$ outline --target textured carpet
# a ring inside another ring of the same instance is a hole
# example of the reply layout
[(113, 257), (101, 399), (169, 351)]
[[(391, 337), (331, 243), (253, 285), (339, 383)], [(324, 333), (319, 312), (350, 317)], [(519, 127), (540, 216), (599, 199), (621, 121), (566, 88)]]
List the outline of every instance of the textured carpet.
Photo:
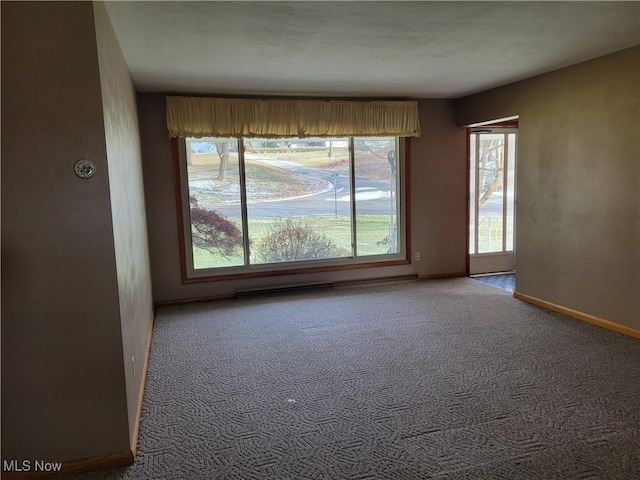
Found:
[(510, 294), (468, 278), (448, 280), (371, 286), (160, 308), (156, 318), (136, 463), (130, 467), (77, 477), (88, 479), (496, 479), (640, 479), (640, 341), (515, 300)]

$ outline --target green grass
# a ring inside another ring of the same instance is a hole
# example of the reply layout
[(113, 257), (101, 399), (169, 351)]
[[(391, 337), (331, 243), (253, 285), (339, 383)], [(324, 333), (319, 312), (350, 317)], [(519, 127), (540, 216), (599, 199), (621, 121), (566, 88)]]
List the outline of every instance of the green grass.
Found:
[[(486, 219), (480, 222), (478, 232), (478, 253), (487, 253), (499, 251), (503, 251), (502, 250), (503, 222), (499, 219), (492, 219), (491, 225)], [(513, 225), (513, 220), (509, 218), (507, 227), (512, 231)]]
[[(357, 222), (358, 256), (373, 255), (387, 254), (387, 246), (376, 244), (389, 235), (389, 215), (370, 215), (359, 217)], [(303, 217), (315, 232), (321, 233), (332, 239), (337, 246), (351, 250), (351, 228), (349, 216), (320, 215)], [(242, 252), (228, 259), (199, 248), (194, 248), (194, 265), (196, 269), (230, 266), (241, 266), (245, 263)], [(258, 245), (260, 241), (268, 232), (270, 228), (275, 222), (275, 218), (271, 217), (249, 219), (249, 227), (250, 241), (252, 246)]]

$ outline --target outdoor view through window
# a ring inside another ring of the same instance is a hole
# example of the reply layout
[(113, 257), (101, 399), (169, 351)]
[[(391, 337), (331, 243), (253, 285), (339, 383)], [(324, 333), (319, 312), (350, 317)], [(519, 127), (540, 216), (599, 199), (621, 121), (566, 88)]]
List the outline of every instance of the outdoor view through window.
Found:
[(297, 262), (349, 263), (366, 261), (367, 257), (375, 256), (377, 260), (398, 258), (403, 252), (402, 242), (400, 188), (401, 160), (398, 150), (398, 139), (394, 137), (356, 138), (259, 139), (207, 138), (186, 140), (187, 181), (188, 185), (191, 252), (194, 270), (217, 269), (213, 274), (243, 271), (251, 266)]

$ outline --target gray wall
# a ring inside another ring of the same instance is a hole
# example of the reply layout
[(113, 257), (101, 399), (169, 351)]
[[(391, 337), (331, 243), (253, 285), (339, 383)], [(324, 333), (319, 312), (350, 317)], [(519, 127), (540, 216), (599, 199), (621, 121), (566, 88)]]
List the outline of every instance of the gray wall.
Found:
[(451, 102), (444, 100), (422, 100), (418, 103), (423, 135), (411, 141), (410, 185), (411, 191), (411, 239), (412, 253), (420, 250), (422, 261), (401, 266), (270, 277), (264, 278), (191, 284), (182, 284), (181, 279), (172, 154), (171, 144), (166, 131), (164, 94), (138, 94), (140, 122), (152, 276), (155, 301), (160, 302), (232, 294), (241, 289), (301, 283), (365, 279), (397, 275), (416, 274), (422, 276), (456, 274), (464, 274), (466, 263), (466, 158), (465, 129), (456, 126)]
[(640, 329), (640, 193), (640, 155), (639, 66), (640, 48), (636, 47), (587, 62), (457, 100), (458, 124), (463, 125), (514, 115), (520, 115), (518, 154), (516, 231), (517, 291), (556, 304), (636, 329)]
[[(148, 296), (149, 282), (144, 273), (144, 214), (139, 207), (140, 187), (131, 196), (138, 201), (132, 214), (123, 214), (121, 210), (130, 197), (114, 181), (129, 183), (117, 157), (124, 154), (137, 169), (135, 122), (132, 92), (126, 92), (121, 101), (105, 96), (105, 106), (128, 105), (124, 113), (114, 119), (112, 106), (104, 111), (93, 8), (91, 2), (2, 2), (2, 279), (2, 459), (67, 461), (130, 450), (131, 418), (127, 397), (135, 394), (137, 381), (129, 382), (123, 358), (140, 348), (137, 329), (148, 327), (151, 305)], [(95, 161), (98, 173), (86, 181), (74, 176), (73, 165), (79, 158)], [(104, 91), (113, 93), (111, 79), (122, 78), (122, 70), (102, 74), (109, 84)], [(133, 221), (141, 222), (128, 239), (123, 233)], [(101, 49), (110, 50), (109, 42), (102, 30)], [(116, 139), (125, 140), (123, 150), (113, 150)], [(122, 279), (127, 270), (135, 276), (129, 281)], [(122, 265), (130, 260), (135, 264), (129, 268)], [(105, 117), (109, 128), (105, 139)]]
[(94, 8), (104, 119), (115, 254), (124, 358), (130, 440), (133, 440), (139, 400), (141, 393), (143, 366), (153, 319), (153, 313), (143, 185), (140, 143), (135, 89), (118, 41), (103, 3), (95, 1)]

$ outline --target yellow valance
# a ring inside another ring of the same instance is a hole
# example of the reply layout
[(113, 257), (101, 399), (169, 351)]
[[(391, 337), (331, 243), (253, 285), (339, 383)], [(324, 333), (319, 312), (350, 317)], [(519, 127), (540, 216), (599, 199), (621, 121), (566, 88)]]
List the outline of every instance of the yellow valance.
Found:
[(225, 98), (168, 96), (166, 100), (166, 115), (168, 131), (171, 137), (261, 137), (265, 138), (282, 137), (376, 136), (420, 137), (417, 101), (364, 101), (316, 100), (266, 100)]

